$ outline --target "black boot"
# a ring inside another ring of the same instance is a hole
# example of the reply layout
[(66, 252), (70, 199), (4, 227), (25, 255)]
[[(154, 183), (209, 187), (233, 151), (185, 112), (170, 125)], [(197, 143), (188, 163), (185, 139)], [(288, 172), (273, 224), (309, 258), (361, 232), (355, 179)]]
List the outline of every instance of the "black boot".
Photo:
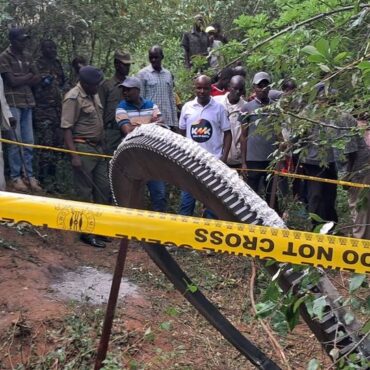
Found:
[(96, 236), (92, 234), (81, 234), (80, 236), (80, 240), (85, 243), (97, 248), (105, 248), (106, 246), (104, 242)]

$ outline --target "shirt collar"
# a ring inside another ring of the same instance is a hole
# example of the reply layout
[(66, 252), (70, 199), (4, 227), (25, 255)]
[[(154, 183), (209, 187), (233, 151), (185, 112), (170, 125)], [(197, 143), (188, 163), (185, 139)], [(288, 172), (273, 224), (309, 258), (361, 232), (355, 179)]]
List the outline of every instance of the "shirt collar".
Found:
[[(13, 53), (11, 49), (11, 45), (9, 45), (7, 49), (6, 48), (7, 53), (16, 58), (17, 58), (17, 55)], [(20, 55), (22, 56), (25, 54), (23, 53)]]
[(81, 96), (81, 97), (85, 98), (88, 97), (88, 96), (85, 91), (82, 87), (79, 81), (76, 86), (77, 86), (80, 92)]
[(268, 105), (271, 104), (271, 99), (269, 98), (268, 97), (269, 101), (267, 104), (264, 104), (256, 97), (253, 99), (259, 104), (262, 106), (264, 105)]
[(145, 100), (140, 96), (140, 107), (137, 106), (130, 102), (127, 102), (125, 99), (126, 104), (131, 107), (134, 107), (136, 109), (141, 109), (144, 105), (145, 104)]
[(226, 100), (227, 104), (234, 106), (235, 105), (244, 104), (245, 102), (241, 96), (238, 102), (234, 104), (229, 101), (228, 97), (230, 93), (231, 92), (227, 92), (224, 96), (225, 98), (225, 102)]
[(164, 72), (164, 70), (162, 66), (160, 71), (155, 70), (151, 64), (149, 64), (148, 69), (149, 72), (154, 73), (160, 73)]
[(198, 103), (198, 99), (196, 96), (195, 99), (193, 101), (193, 105), (196, 106), (202, 107), (203, 109), (214, 104), (215, 104), (215, 100), (211, 97), (209, 103), (205, 106), (202, 105)]
[(113, 79), (111, 79), (115, 86), (116, 85), (120, 84), (124, 81), (119, 80), (117, 76), (116, 75), (115, 73), (112, 78)]
[(194, 26), (191, 31), (191, 33), (196, 34), (200, 34), (204, 32), (202, 31), (197, 31)]

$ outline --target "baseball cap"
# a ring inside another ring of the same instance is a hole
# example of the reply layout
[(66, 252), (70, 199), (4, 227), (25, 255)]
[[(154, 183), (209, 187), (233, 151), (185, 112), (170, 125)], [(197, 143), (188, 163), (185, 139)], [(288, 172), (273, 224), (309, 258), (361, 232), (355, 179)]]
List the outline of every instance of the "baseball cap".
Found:
[(30, 37), (23, 28), (11, 28), (9, 31), (8, 36), (10, 41), (15, 40), (22, 40), (29, 39)]
[(266, 80), (270, 83), (271, 83), (271, 78), (269, 74), (265, 72), (259, 72), (254, 75), (253, 82), (251, 82), (255, 85), (259, 84), (261, 81)]
[(125, 64), (131, 64), (135, 62), (131, 59), (131, 57), (130, 53), (124, 51), (118, 50), (116, 50), (114, 54), (114, 59), (116, 59)]
[(96, 67), (89, 65), (85, 66), (83, 66), (79, 71), (79, 75), (80, 81), (84, 82), (91, 85), (97, 85), (102, 81), (104, 76), (102, 71)]
[(212, 32), (216, 33), (216, 29), (212, 26), (208, 26), (205, 31), (207, 33)]
[(128, 88), (138, 88), (140, 91), (141, 87), (141, 82), (139, 78), (135, 77), (128, 77), (119, 85)]

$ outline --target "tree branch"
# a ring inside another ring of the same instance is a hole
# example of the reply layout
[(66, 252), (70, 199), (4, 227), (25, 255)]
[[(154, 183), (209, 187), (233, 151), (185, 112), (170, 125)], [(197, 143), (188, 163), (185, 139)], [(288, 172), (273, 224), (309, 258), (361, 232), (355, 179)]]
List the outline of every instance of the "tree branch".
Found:
[[(232, 65), (238, 61), (244, 56), (254, 51), (267, 43), (280, 36), (290, 31), (298, 28), (305, 25), (315, 22), (315, 21), (337, 13), (349, 11), (355, 8), (355, 6), (347, 6), (340, 8), (327, 12), (318, 14), (310, 18), (300, 22), (287, 27), (275, 34), (258, 43), (249, 50), (247, 50), (240, 54), (240, 56), (227, 64), (224, 68), (226, 68)], [(370, 7), (370, 4), (362, 4), (358, 6), (362, 9)], [(240, 42), (243, 43), (248, 40), (244, 40)]]
[(322, 82), (328, 81), (339, 74), (343, 73), (345, 71), (355, 69), (357, 65), (363, 61), (365, 59), (370, 57), (370, 54), (366, 54), (359, 59), (343, 67), (342, 67), (337, 71), (333, 73), (321, 81)]
[(330, 128), (341, 130), (351, 130), (354, 128), (352, 127), (342, 127), (335, 125), (326, 123), (321, 121), (317, 121), (309, 118), (308, 117), (304, 117), (297, 114), (293, 113), (289, 111), (286, 111), (280, 108), (281, 112), (288, 115), (300, 120), (304, 120), (314, 124), (319, 125)]
[[(285, 365), (287, 370), (292, 370), (283, 350), (279, 343), (272, 332), (272, 331), (268, 324), (264, 322), (260, 317), (258, 319), (263, 329), (267, 335), (275, 351), (283, 361)], [(257, 313), (255, 302), (254, 295), (254, 287), (256, 275), (256, 267), (255, 262), (251, 259), (251, 268), (250, 289), (249, 291), (251, 303), (255, 316)]]

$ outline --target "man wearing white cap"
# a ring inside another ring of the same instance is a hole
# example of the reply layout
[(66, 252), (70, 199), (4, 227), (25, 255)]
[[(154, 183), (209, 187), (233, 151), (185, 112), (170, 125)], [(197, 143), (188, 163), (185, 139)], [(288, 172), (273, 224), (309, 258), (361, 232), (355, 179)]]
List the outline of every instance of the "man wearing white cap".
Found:
[(220, 64), (220, 62), (221, 54), (215, 50), (222, 46), (223, 42), (219, 40), (215, 40), (216, 30), (213, 26), (209, 26), (206, 28), (206, 32), (208, 36), (209, 45), (208, 50), (209, 54), (207, 58), (209, 61), (210, 67), (214, 69), (216, 71), (218, 71)]
[(242, 131), (240, 140), (241, 148), (241, 157), (243, 173), (249, 186), (256, 192), (258, 192), (261, 180), (263, 180), (265, 189), (267, 202), (269, 202), (271, 194), (271, 181), (267, 181), (267, 172), (254, 172), (253, 170), (261, 171), (267, 169), (272, 159), (272, 154), (276, 148), (275, 144), (277, 140), (276, 134), (273, 127), (268, 120), (270, 113), (264, 112), (263, 108), (271, 104), (275, 101), (270, 93), (271, 76), (265, 72), (257, 72), (253, 79), (253, 88), (255, 95), (254, 99), (246, 103), (241, 110), (239, 120), (242, 125)]

